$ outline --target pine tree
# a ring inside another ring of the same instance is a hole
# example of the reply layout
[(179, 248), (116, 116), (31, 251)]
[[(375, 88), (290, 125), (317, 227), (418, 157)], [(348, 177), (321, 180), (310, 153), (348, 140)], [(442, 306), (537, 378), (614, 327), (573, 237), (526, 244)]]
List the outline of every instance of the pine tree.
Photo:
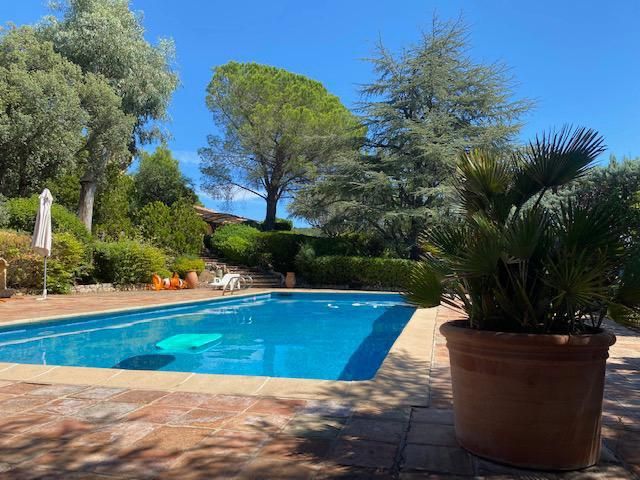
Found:
[(360, 109), (368, 129), (367, 143), (361, 154), (342, 158), (325, 173), (323, 180), (308, 188), (296, 198), (293, 209), (296, 214), (329, 232), (352, 230), (376, 232), (390, 243), (403, 256), (415, 250), (418, 235), (428, 222), (435, 222), (450, 214), (449, 208), (452, 191), (451, 180), (457, 155), (466, 149), (479, 147), (506, 148), (520, 129), (519, 117), (530, 108), (530, 101), (512, 99), (512, 82), (504, 65), (475, 63), (467, 54), (468, 44), (467, 27), (461, 22), (442, 22), (434, 19), (432, 30), (422, 35), (421, 41), (395, 55), (379, 43), (375, 56), (371, 60), (377, 79), (363, 88)]

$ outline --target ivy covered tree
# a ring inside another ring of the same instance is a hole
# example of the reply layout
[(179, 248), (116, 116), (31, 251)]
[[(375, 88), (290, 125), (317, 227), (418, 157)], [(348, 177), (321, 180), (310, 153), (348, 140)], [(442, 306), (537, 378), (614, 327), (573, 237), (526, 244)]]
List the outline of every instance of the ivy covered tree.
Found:
[[(108, 162), (119, 162), (123, 168), (129, 165), (140, 144), (162, 137), (158, 122), (166, 119), (168, 103), (179, 81), (173, 67), (173, 43), (169, 40), (162, 40), (155, 46), (145, 40), (141, 14), (131, 11), (128, 0), (67, 0), (58, 3), (59, 17), (52, 16), (41, 25), (40, 32), (43, 37), (53, 42), (55, 49), (65, 57), (82, 68), (83, 72), (97, 75), (105, 79), (120, 100), (119, 108), (125, 115), (133, 118), (133, 128), (125, 134), (128, 151), (124, 154), (103, 142), (96, 148), (91, 148), (81, 180), (79, 215), (87, 227), (91, 229), (95, 191)], [(106, 123), (108, 133), (100, 135), (104, 138), (115, 133), (114, 123)], [(106, 115), (113, 119), (113, 109)]]
[(279, 68), (251, 63), (231, 62), (214, 69), (213, 77), (207, 88), (206, 104), (213, 114), (214, 120), (223, 133), (222, 137), (209, 135), (207, 147), (200, 150), (202, 159), (201, 170), (205, 178), (204, 189), (217, 198), (230, 198), (237, 190), (244, 190), (266, 200), (265, 230), (274, 229), (279, 199), (311, 181), (339, 152), (356, 148), (358, 137), (362, 136), (362, 126), (336, 96), (332, 95), (318, 82)]
[(415, 254), (417, 237), (427, 223), (436, 221), (450, 213), (447, 208), (452, 190), (451, 180), (457, 156), (461, 150), (476, 148), (506, 149), (520, 127), (519, 119), (530, 107), (530, 102), (512, 99), (511, 81), (504, 65), (476, 63), (468, 55), (467, 27), (461, 22), (441, 22), (436, 19), (430, 32), (423, 34), (420, 42), (394, 54), (380, 44), (371, 62), (377, 79), (362, 88), (361, 110), (368, 133), (366, 144), (360, 155), (342, 156), (319, 182), (305, 189), (304, 194), (298, 195), (293, 206), (294, 213), (329, 232), (352, 230), (375, 232), (382, 237), (402, 255)]
[(104, 240), (117, 240), (127, 238), (135, 238), (138, 231), (134, 222), (135, 216), (135, 193), (134, 178), (130, 175), (121, 171), (116, 164), (112, 164), (107, 167), (106, 173), (98, 189), (96, 197), (94, 231), (97, 236)]

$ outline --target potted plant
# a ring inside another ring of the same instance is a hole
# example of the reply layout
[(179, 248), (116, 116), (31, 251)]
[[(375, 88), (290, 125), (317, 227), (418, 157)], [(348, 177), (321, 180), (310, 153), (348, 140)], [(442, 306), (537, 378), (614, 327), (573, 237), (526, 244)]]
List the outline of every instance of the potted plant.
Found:
[(577, 469), (596, 464), (600, 450), (600, 428), (606, 358), (616, 336), (601, 328), (605, 316), (620, 317), (637, 312), (640, 297), (640, 271), (624, 236), (624, 220), (606, 205), (584, 205), (572, 199), (547, 207), (546, 194), (585, 174), (604, 148), (602, 138), (593, 130), (564, 128), (558, 132), (540, 137), (523, 149), (510, 153), (482, 150), (470, 151), (460, 157), (455, 184), (460, 199), (461, 217), (422, 234), (423, 257), (410, 276), (407, 299), (425, 308), (442, 304), (461, 311), (461, 320), (444, 323), (440, 330), (447, 341), (451, 368), (456, 436), (461, 445), (474, 454), (511, 465), (541, 469)]

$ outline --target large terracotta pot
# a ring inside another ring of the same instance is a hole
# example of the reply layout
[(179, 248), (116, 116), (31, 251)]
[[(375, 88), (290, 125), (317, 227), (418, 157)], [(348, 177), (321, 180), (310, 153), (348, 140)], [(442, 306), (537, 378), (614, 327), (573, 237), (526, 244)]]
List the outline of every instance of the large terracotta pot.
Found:
[(605, 367), (609, 346), (615, 343), (615, 335), (605, 331), (589, 335), (539, 335), (480, 331), (466, 328), (466, 321), (454, 321), (443, 324), (440, 330), (446, 339), (450, 356), (456, 435), (461, 446), (479, 456), (511, 465), (537, 469), (568, 470), (589, 467), (598, 461), (601, 443), (600, 434)]
[(287, 272), (286, 275), (285, 280), (285, 284), (286, 288), (294, 288), (296, 284), (296, 279), (295, 272)]
[(198, 276), (196, 272), (194, 271), (190, 271), (185, 275), (185, 280), (188, 286), (188, 288), (193, 289), (197, 288), (198, 284)]

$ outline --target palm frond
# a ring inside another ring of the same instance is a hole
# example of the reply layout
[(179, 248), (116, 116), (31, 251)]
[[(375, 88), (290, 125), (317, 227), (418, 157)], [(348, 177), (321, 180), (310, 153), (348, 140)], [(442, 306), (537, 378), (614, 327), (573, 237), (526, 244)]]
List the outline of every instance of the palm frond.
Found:
[(587, 312), (592, 311), (596, 305), (608, 300), (609, 294), (609, 286), (608, 282), (609, 266), (604, 257), (594, 258), (588, 252), (576, 249), (571, 251), (564, 251), (546, 263), (542, 280), (551, 290), (551, 305), (561, 316), (574, 317), (580, 310)]
[(442, 297), (443, 291), (441, 280), (434, 270), (430, 268), (428, 264), (424, 262), (418, 262), (413, 268), (409, 277), (404, 295), (405, 299), (412, 304), (425, 308), (440, 305)]
[(526, 210), (526, 211), (512, 219), (505, 230), (505, 250), (509, 257), (516, 259), (518, 261), (526, 260), (548, 247), (548, 232), (550, 225), (550, 218), (546, 211), (539, 207)]
[(573, 250), (578, 248), (587, 249), (592, 251), (606, 249), (610, 251), (612, 255), (618, 254), (621, 258), (624, 253), (624, 247), (623, 238), (625, 227), (622, 220), (612, 216), (610, 206), (606, 204), (601, 204), (588, 208), (581, 207), (569, 200), (560, 206), (560, 212), (556, 227), (556, 235), (564, 250)]
[[(585, 128), (574, 128), (566, 126), (557, 131), (543, 134), (532, 142), (528, 146), (523, 152), (524, 168), (523, 173), (541, 188), (550, 189), (563, 185), (585, 174), (598, 155), (602, 153), (605, 149), (603, 137), (594, 130)], [(526, 184), (523, 178), (521, 183)]]
[(508, 190), (512, 181), (512, 170), (508, 162), (505, 162), (501, 152), (490, 150), (476, 149), (461, 155), (458, 164), (458, 176), (454, 185), (460, 196), (462, 205), (465, 211), (472, 213), (481, 211), (495, 217), (499, 220), (503, 219), (510, 210), (510, 206), (506, 200), (505, 194)]

